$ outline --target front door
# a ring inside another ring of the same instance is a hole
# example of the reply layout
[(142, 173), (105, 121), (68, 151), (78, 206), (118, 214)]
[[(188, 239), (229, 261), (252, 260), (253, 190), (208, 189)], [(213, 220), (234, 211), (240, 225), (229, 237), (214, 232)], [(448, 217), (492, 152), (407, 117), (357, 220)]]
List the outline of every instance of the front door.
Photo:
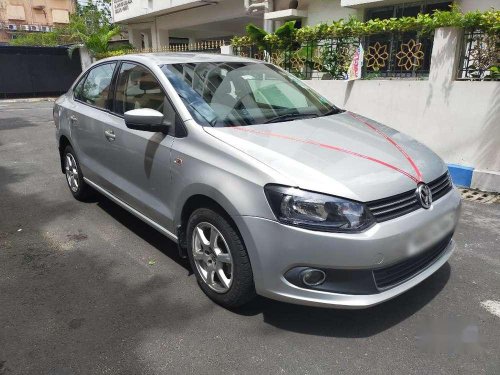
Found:
[(160, 132), (150, 132), (130, 129), (126, 127), (123, 115), (126, 111), (142, 108), (151, 108), (164, 113), (166, 119), (174, 125), (176, 115), (160, 85), (151, 72), (141, 65), (125, 62), (121, 66), (117, 77), (115, 94), (114, 113), (111, 120), (103, 130), (103, 136), (107, 144), (107, 156), (103, 158), (107, 188), (113, 194), (149, 218), (173, 232), (173, 216), (168, 203), (169, 188), (171, 183), (170, 168), (171, 149), (174, 139), (173, 135)]

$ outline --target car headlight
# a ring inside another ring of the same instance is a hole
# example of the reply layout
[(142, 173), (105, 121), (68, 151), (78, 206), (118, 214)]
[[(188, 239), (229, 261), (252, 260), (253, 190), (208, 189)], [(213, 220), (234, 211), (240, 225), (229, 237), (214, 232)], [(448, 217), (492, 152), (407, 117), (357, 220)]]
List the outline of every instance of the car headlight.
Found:
[(291, 187), (276, 185), (266, 185), (264, 189), (270, 205), (277, 219), (282, 223), (314, 230), (337, 232), (358, 232), (367, 228), (373, 224), (374, 220), (369, 210), (364, 204), (349, 200), (319, 193), (311, 192)]

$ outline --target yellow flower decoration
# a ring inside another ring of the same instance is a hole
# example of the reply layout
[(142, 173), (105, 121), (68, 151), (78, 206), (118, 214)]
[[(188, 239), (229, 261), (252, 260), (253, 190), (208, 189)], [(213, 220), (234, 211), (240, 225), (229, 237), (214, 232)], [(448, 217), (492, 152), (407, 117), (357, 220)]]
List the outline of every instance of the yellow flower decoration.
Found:
[(284, 68), (284, 57), (283, 53), (277, 52), (275, 52), (271, 54), (271, 63), (278, 66), (282, 68)]
[(323, 68), (323, 59), (320, 57), (314, 57), (312, 58), (313, 68), (314, 70), (321, 71)]
[(398, 66), (407, 70), (411, 70), (414, 66), (416, 68), (420, 67), (424, 57), (424, 52), (421, 51), (422, 43), (417, 43), (412, 39), (407, 43), (403, 43), (401, 46), (400, 51), (395, 55), (398, 60)]
[(296, 52), (294, 52), (291, 57), (290, 60), (290, 64), (293, 71), (298, 72), (302, 72), (303, 68), (304, 68), (305, 62), (303, 58)]
[(387, 45), (381, 45), (378, 41), (373, 45), (368, 47), (368, 51), (366, 55), (367, 67), (372, 68), (375, 72), (386, 65), (386, 62), (389, 57), (387, 50)]

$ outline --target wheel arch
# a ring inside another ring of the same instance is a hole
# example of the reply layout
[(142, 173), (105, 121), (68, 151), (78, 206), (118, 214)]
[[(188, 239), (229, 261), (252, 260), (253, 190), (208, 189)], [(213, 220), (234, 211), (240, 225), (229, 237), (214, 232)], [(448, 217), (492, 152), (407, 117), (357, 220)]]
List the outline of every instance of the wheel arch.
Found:
[(68, 145), (71, 146), (71, 142), (69, 140), (65, 135), (61, 135), (59, 139), (59, 147), (58, 145), (60, 160), (61, 172), (64, 173), (65, 173), (64, 166), (64, 161), (63, 154), (65, 149)]
[(203, 193), (193, 193), (185, 199), (179, 211), (176, 219), (177, 227), (177, 233), (179, 249), (181, 256), (185, 256), (187, 247), (187, 224), (190, 216), (196, 209), (203, 208), (208, 208), (212, 209), (223, 216), (234, 228), (243, 240), (243, 239), (237, 225), (231, 216), (231, 212), (235, 210), (228, 202), (224, 202), (224, 199), (218, 199), (212, 195), (208, 195)]

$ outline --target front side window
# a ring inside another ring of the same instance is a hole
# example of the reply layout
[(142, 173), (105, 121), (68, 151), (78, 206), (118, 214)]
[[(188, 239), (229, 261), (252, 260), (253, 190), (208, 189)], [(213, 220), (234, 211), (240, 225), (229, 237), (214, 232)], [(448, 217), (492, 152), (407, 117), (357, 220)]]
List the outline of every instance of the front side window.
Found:
[(164, 113), (164, 105), (166, 97), (162, 90), (160, 85), (152, 73), (142, 66), (131, 63), (123, 63), (120, 69), (117, 82), (117, 87), (115, 97), (115, 112), (121, 115), (130, 110), (145, 108), (155, 109), (160, 112)]
[(195, 120), (203, 125), (216, 126), (242, 126), (274, 122), (289, 121), (301, 118), (315, 117), (334, 114), (340, 111), (324, 98), (313, 91), (298, 79), (270, 64), (247, 62), (202, 62), (198, 63), (171, 64), (163, 65), (161, 69), (174, 87)]
[(110, 105), (110, 92), (113, 73), (116, 63), (110, 63), (106, 64), (100, 65), (90, 70), (81, 88), (77, 87), (75, 94), (76, 98), (86, 103), (99, 108), (108, 109)]

